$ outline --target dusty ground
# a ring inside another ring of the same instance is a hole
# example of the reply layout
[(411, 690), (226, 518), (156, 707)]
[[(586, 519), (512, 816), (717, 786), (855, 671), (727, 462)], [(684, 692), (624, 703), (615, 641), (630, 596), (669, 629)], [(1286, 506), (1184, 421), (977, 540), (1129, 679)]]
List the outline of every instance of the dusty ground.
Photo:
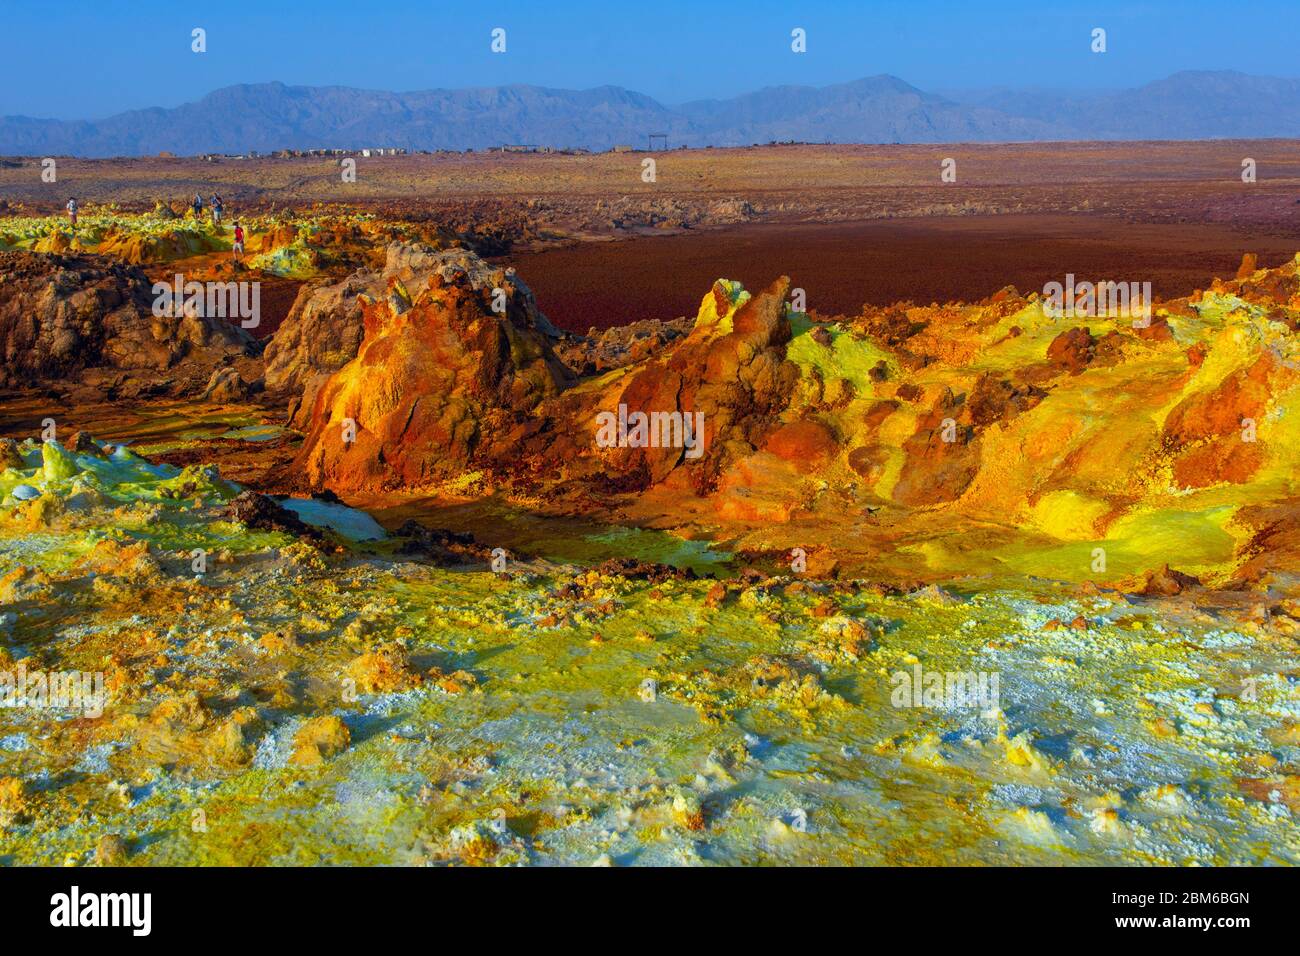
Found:
[(1290, 259), (1300, 242), (1298, 231), (1246, 229), (1235, 224), (1146, 222), (1119, 224), (1104, 215), (1073, 213), (891, 219), (838, 223), (762, 223), (595, 245), (586, 244), (501, 257), (527, 278), (543, 311), (559, 327), (578, 332), (652, 318), (667, 319), (695, 313), (701, 288), (725, 275), (756, 289), (782, 273), (806, 291), (809, 308), (822, 316), (855, 315), (863, 304), (881, 306), (906, 299), (919, 303), (979, 300), (1010, 284), (1028, 293), (1073, 271), (1079, 280), (1149, 281), (1157, 298), (1173, 298), (1235, 273), (1243, 250), (1257, 251), (1261, 264), (1276, 266)]
[[(61, 210), (70, 193), (87, 202), (115, 202), (126, 208), (149, 208), (159, 199), (186, 200), (196, 192), (220, 191), (235, 214), (252, 206), (327, 203), (397, 206), (410, 213), (479, 203), (478, 213), (515, 206), (527, 210), (532, 219), (560, 229), (582, 224), (599, 231), (619, 231), (598, 214), (597, 204), (627, 196), (680, 200), (690, 206), (730, 197), (752, 203), (758, 218), (785, 221), (839, 221), (896, 216), (966, 214), (985, 212), (1102, 212), (1142, 221), (1251, 223), (1258, 227), (1294, 227), (1300, 220), (1300, 157), (1295, 140), (916, 146), (785, 146), (577, 156), (563, 155), (444, 154), (358, 159), (357, 183), (342, 183), (336, 159), (313, 158), (204, 161), (200, 159), (58, 160), (58, 184), (41, 183), (39, 158), (21, 159), (0, 168), (0, 200), (45, 212)], [(1244, 156), (1257, 160), (1259, 181), (1246, 187), (1239, 177)], [(957, 182), (940, 183), (940, 161), (949, 156), (957, 161)], [(642, 182), (642, 160), (653, 155), (657, 162), (655, 183)]]
[[(701, 289), (723, 274), (756, 286), (783, 272), (808, 291), (810, 307), (824, 315), (853, 314), (862, 304), (980, 298), (1009, 283), (1028, 291), (1071, 271), (1081, 276), (1150, 281), (1160, 296), (1175, 296), (1231, 273), (1244, 250), (1259, 252), (1262, 264), (1280, 264), (1300, 245), (1300, 153), (1294, 140), (1220, 142), (913, 146), (780, 146), (656, 153), (655, 183), (642, 182), (643, 153), (583, 155), (449, 154), (358, 159), (357, 183), (343, 184), (334, 158), (59, 160), (57, 185), (42, 184), (36, 157), (0, 169), (0, 211), (58, 212), (72, 193), (85, 204), (114, 203), (125, 209), (150, 209), (158, 199), (179, 205), (196, 192), (223, 194), (231, 215), (342, 204), (401, 218), (432, 219), (476, 238), (480, 251), (510, 258), (536, 291), (542, 308), (559, 326), (578, 331), (646, 318), (671, 318), (693, 312)], [(1257, 161), (1257, 183), (1241, 182), (1241, 161), (1247, 156)], [(957, 160), (957, 182), (940, 183), (940, 160)], [(651, 234), (658, 242), (617, 242)]]

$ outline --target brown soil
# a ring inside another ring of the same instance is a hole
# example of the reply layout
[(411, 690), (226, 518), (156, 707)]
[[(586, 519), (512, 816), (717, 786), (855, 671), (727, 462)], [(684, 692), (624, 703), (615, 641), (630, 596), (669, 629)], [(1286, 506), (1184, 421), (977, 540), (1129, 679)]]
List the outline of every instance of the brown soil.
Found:
[(253, 337), (259, 339), (267, 339), (277, 330), (287, 316), (303, 283), (299, 279), (272, 277), (260, 277), (261, 286), (260, 297), (260, 323), (258, 327), (249, 330)]
[[(59, 159), (59, 189), (54, 193), (40, 179), (40, 156), (0, 168), (0, 200), (59, 214), (70, 191), (89, 204), (112, 201), (127, 209), (150, 209), (158, 199), (185, 201), (196, 191), (223, 189), (229, 205), (241, 208), (329, 203), (399, 207), (393, 211), (434, 209), (455, 201), (516, 200), (538, 214), (565, 198), (592, 201), (630, 195), (705, 199), (734, 195), (787, 214), (810, 213), (821, 219), (867, 218), (872, 206), (885, 214), (907, 206), (1012, 202), (1023, 212), (1080, 205), (1084, 210), (1176, 216), (1190, 204), (1213, 198), (1221, 209), (1252, 213), (1252, 219), (1293, 218), (1296, 211), (1273, 204), (1279, 192), (1294, 200), (1300, 166), (1296, 139), (1165, 142), (901, 145), (801, 145), (578, 155), (550, 154), (447, 153), (360, 159), (357, 183), (342, 184), (336, 158), (306, 158), (203, 161), (199, 158)], [(1258, 161), (1258, 182), (1242, 189), (1240, 159), (1248, 156)], [(941, 185), (939, 161), (948, 156), (958, 161), (958, 181)], [(658, 165), (656, 183), (641, 181), (643, 155), (655, 155)]]
[[(188, 279), (204, 280), (210, 278), (220, 281), (242, 280), (259, 282), (259, 325), (246, 331), (255, 339), (266, 340), (277, 330), (287, 316), (304, 281), (300, 279), (274, 276), (259, 272), (232, 273), (228, 271), (231, 261), (230, 252), (211, 253), (151, 266), (146, 270), (146, 274), (155, 281), (171, 282), (174, 275), (181, 272)], [(237, 320), (231, 319), (232, 323), (239, 324)]]
[(724, 229), (518, 253), (508, 258), (534, 291), (540, 308), (557, 326), (580, 333), (649, 318), (666, 319), (693, 314), (716, 278), (739, 279), (748, 289), (760, 288), (782, 273), (806, 291), (808, 308), (823, 315), (856, 314), (864, 303), (883, 305), (904, 299), (922, 303), (978, 300), (1011, 283), (1026, 293), (1074, 272), (1077, 280), (1150, 281), (1157, 298), (1174, 298), (1208, 286), (1213, 277), (1233, 278), (1245, 251), (1258, 252), (1260, 266), (1278, 266), (1300, 250), (1300, 232), (1281, 229), (1262, 231), (1215, 223), (1128, 223), (1093, 214), (938, 217), (815, 224), (756, 223)]
[[(779, 146), (656, 152), (657, 180), (641, 181), (642, 154), (557, 154), (446, 153), (360, 160), (357, 183), (342, 184), (333, 158), (60, 160), (60, 180), (73, 184), (88, 213), (101, 201), (146, 211), (159, 199), (183, 200), (197, 190), (227, 195), (231, 211), (323, 209), (372, 212), (388, 218), (434, 221), (467, 237), (484, 255), (510, 255), (547, 314), (562, 327), (583, 331), (641, 319), (693, 315), (700, 298), (720, 275), (760, 288), (782, 273), (807, 291), (809, 307), (824, 315), (856, 313), (863, 303), (981, 298), (1009, 283), (1029, 291), (1071, 272), (1086, 278), (1151, 281), (1158, 295), (1173, 297), (1234, 273), (1244, 251), (1258, 252), (1261, 266), (1275, 265), (1300, 248), (1300, 156), (1295, 139), (1195, 142), (956, 144), (929, 146)], [(0, 169), (0, 213), (58, 212), (65, 200), (40, 183), (37, 157)], [(297, 286), (264, 284), (262, 338), (278, 326)], [(939, 182), (939, 160), (956, 159), (958, 182)], [(1258, 183), (1241, 182), (1241, 159), (1258, 161)]]

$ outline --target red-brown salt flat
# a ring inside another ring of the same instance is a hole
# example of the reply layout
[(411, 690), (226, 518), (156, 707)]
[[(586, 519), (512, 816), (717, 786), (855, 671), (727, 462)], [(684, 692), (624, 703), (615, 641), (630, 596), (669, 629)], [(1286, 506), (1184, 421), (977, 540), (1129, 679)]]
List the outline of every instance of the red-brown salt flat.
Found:
[(1261, 265), (1277, 266), (1300, 250), (1300, 236), (1280, 229), (1261, 231), (1221, 223), (1132, 223), (1090, 214), (1030, 215), (935, 217), (810, 224), (754, 223), (721, 229), (518, 253), (507, 258), (534, 291), (541, 309), (558, 326), (579, 332), (650, 318), (667, 319), (694, 314), (705, 291), (720, 277), (740, 280), (748, 288), (760, 288), (782, 273), (806, 291), (808, 308), (824, 315), (855, 315), (863, 304), (883, 305), (903, 299), (923, 303), (981, 299), (1010, 283), (1026, 293), (1073, 272), (1079, 280), (1150, 281), (1157, 298), (1174, 298), (1208, 286), (1214, 277), (1232, 278), (1245, 251), (1258, 252)]

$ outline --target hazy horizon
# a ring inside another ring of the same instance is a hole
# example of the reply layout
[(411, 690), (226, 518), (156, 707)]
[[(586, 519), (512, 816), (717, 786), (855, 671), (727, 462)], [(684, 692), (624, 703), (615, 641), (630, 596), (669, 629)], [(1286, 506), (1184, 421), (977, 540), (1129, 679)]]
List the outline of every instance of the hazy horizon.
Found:
[[(1071, 4), (1047, 12), (1026, 1), (992, 12), (945, 1), (931, 4), (923, 21), (915, 17), (914, 5), (902, 2), (789, 4), (733, 2), (706, 12), (689, 3), (668, 0), (652, 9), (612, 9), (587, 1), (565, 8), (566, 16), (509, 2), (490, 10), (437, 9), (407, 0), (374, 11), (338, 0), (319, 0), (308, 17), (288, 28), (276, 10), (178, 9), (157, 0), (142, 0), (123, 12), (79, 0), (54, 8), (32, 5), (6, 10), (9, 29), (0, 45), (14, 73), (40, 80), (0, 90), (0, 115), (63, 120), (94, 120), (137, 109), (176, 107), (222, 87), (280, 81), (293, 86), (334, 86), (404, 92), (522, 84), (576, 90), (612, 85), (645, 94), (666, 105), (729, 97), (775, 85), (827, 86), (881, 74), (894, 75), (921, 89), (964, 95), (999, 89), (1099, 92), (1135, 87), (1184, 70), (1235, 70), (1257, 76), (1294, 76), (1292, 38), (1300, 27), (1300, 10), (1270, 10), (1270, 30), (1241, 36), (1239, 13), (1211, 3)], [(1088, 48), (1093, 27), (1107, 30), (1107, 53), (1098, 57)], [(807, 31), (807, 53), (791, 52), (791, 29)], [(191, 52), (191, 29), (206, 30), (207, 52)], [(506, 53), (490, 51), (492, 29), (506, 29)], [(50, 70), (49, 50), (57, 50), (70, 68)]]
[[(1095, 95), (1121, 92), (1133, 86), (1083, 88), (1003, 85), (962, 88), (932, 88), (910, 77), (878, 72), (827, 83), (780, 83), (766, 84), (725, 96), (703, 96), (685, 100), (663, 100), (640, 89), (613, 83), (595, 83), (584, 86), (562, 86), (543, 82), (521, 81), (489, 85), (433, 86), (418, 88), (388, 88), (374, 85), (358, 86), (341, 83), (307, 83), (278, 77), (227, 84), (202, 92), (191, 99), (168, 105), (155, 103), (132, 106), (105, 115), (60, 117), (27, 113), (4, 113), (2, 118), (18, 118), (42, 120), (96, 122), (126, 113), (155, 109), (172, 109), (197, 103), (214, 93), (233, 88), (281, 85), (287, 88), (340, 89), (400, 95), (412, 95), (429, 92), (522, 87), (577, 93), (609, 88), (647, 96), (666, 108), (673, 109), (699, 102), (720, 101), (784, 87), (822, 89), (849, 84), (882, 76), (889, 76), (925, 93), (961, 102), (965, 98), (975, 98), (1005, 92), (1051, 95)], [(1300, 79), (1282, 75), (1244, 74), (1263, 78)], [(1153, 78), (1152, 82), (1168, 78), (1172, 73)]]

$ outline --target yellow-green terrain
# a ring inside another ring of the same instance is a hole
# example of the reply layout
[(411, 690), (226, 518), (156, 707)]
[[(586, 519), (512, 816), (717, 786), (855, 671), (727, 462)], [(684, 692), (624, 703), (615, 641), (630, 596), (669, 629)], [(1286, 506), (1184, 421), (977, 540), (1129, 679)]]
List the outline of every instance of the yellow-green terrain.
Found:
[[(129, 864), (477, 863), (1295, 863), (1300, 856), (1300, 781), (1292, 766), (1300, 727), (1294, 648), (1300, 622), (1251, 601), (1199, 607), (1038, 581), (1017, 589), (926, 588), (903, 594), (863, 582), (803, 580), (793, 573), (757, 580), (637, 580), (538, 558), (494, 572), (487, 561), (443, 568), (396, 555), (392, 538), (356, 542), (331, 532), (314, 546), (285, 533), (252, 531), (221, 515), (237, 490), (206, 469), (154, 466), (124, 449), (70, 454), (53, 443), (21, 445), (22, 464), (4, 471), (0, 582), (7, 669), (103, 672), (110, 701), (97, 718), (66, 709), (0, 709), (0, 859), (10, 863), (85, 864), (122, 854)], [(991, 709), (893, 706), (894, 673), (924, 671), (999, 673), (999, 701)], [(363, 538), (369, 529), (335, 505), (333, 524)], [(42, 492), (26, 502), (13, 497), (21, 484)]]

